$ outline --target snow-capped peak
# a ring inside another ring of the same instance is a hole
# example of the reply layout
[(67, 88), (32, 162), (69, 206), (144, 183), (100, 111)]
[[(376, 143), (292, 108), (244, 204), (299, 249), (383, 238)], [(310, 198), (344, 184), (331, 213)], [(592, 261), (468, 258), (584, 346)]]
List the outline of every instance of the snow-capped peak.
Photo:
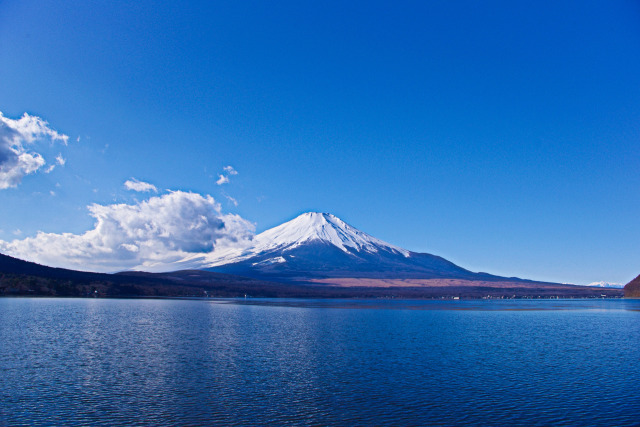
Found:
[(375, 254), (381, 250), (403, 255), (409, 258), (410, 252), (406, 250), (389, 244), (365, 233), (351, 226), (330, 213), (309, 212), (300, 215), (292, 220), (256, 235), (251, 246), (243, 250), (239, 250), (218, 254), (217, 258), (211, 262), (211, 266), (221, 265), (231, 262), (236, 262), (260, 254), (277, 250), (288, 251), (301, 245), (315, 241), (328, 243), (340, 249), (346, 253), (350, 253), (363, 251)]
[(410, 252), (382, 241), (371, 236), (351, 226), (330, 213), (307, 212), (290, 221), (259, 234), (255, 239), (256, 244), (266, 250), (284, 246), (294, 247), (309, 241), (318, 240), (330, 243), (344, 251), (349, 252), (348, 248), (358, 251), (377, 252), (382, 248), (408, 256)]
[(597, 282), (592, 282), (585, 286), (593, 287), (612, 288), (624, 288), (624, 284), (620, 283), (616, 283), (603, 281), (599, 281)]

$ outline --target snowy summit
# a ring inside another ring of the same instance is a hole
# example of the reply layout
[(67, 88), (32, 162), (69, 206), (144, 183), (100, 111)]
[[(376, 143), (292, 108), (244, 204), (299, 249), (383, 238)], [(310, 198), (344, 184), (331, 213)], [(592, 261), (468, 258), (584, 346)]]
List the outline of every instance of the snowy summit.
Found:
[[(300, 215), (292, 220), (265, 231), (254, 237), (253, 244), (247, 249), (225, 251), (210, 263), (211, 267), (240, 261), (267, 253), (280, 252), (288, 252), (306, 244), (319, 243), (332, 245), (347, 254), (362, 252), (373, 254), (381, 251), (406, 257), (411, 256), (409, 251), (385, 242), (367, 234), (346, 223), (337, 217), (329, 213), (309, 212)], [(270, 263), (278, 263), (285, 262), (284, 258), (277, 256)]]
[(326, 213), (309, 212), (301, 215), (290, 221), (259, 234), (255, 239), (255, 248), (260, 252), (285, 247), (292, 249), (307, 242), (317, 240), (329, 243), (339, 248), (345, 252), (350, 252), (349, 248), (358, 252), (363, 251), (375, 253), (382, 249), (394, 253), (400, 253), (407, 257), (409, 256), (409, 251), (392, 245), (371, 236), (351, 226), (332, 214)]

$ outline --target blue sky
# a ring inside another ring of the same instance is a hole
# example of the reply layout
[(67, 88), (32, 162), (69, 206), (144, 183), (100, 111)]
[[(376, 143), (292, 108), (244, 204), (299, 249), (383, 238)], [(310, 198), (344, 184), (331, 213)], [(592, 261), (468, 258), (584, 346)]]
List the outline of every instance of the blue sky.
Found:
[[(309, 210), (330, 212), (368, 233), (406, 249), (437, 254), (474, 271), (581, 284), (599, 280), (625, 283), (640, 273), (640, 172), (640, 4), (636, 1), (513, 1), (349, 2), (188, 2), (94, 2), (0, 1), (0, 110), (6, 119), (17, 120), (25, 113), (46, 120), (49, 128), (69, 137), (67, 146), (45, 135), (22, 149), (40, 154), (47, 164), (0, 192), (0, 240), (7, 242), (33, 237), (38, 232), (83, 234), (95, 226), (87, 205), (135, 205), (173, 190), (213, 196), (221, 215), (235, 214), (255, 225), (257, 233)], [(131, 178), (154, 185), (159, 192), (130, 192), (123, 184)], [(233, 166), (236, 176), (223, 171), (224, 166)], [(230, 182), (217, 185), (221, 173)]]

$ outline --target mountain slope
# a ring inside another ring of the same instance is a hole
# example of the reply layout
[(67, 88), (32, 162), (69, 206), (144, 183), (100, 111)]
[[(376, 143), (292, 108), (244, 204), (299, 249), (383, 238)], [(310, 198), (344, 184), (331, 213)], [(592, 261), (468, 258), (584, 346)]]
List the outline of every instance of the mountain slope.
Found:
[(521, 280), (513, 278), (505, 278), (484, 273), (474, 273), (435, 255), (412, 252), (390, 244), (369, 235), (353, 227), (331, 214), (310, 212), (303, 214), (292, 220), (262, 233), (255, 237), (251, 246), (247, 248), (232, 250), (219, 254), (208, 266), (208, 270), (251, 276), (295, 280), (306, 278), (350, 277), (365, 278), (425, 279), (457, 279), (490, 281)]
[(625, 285), (624, 289), (624, 293), (625, 297), (630, 298), (640, 298), (640, 275), (634, 279), (626, 285)]

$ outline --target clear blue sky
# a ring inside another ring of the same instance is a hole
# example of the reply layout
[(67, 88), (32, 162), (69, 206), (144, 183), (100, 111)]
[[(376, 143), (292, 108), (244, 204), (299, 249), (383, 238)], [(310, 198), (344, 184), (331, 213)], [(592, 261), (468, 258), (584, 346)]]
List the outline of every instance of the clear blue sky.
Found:
[[(259, 232), (309, 210), (331, 212), (371, 235), (407, 249), (438, 254), (469, 269), (510, 276), (583, 284), (598, 280), (626, 282), (640, 273), (640, 7), (639, 1), (549, 1), (245, 2), (207, 2), (29, 1), (0, 1), (0, 110), (6, 118), (17, 119), (25, 113), (45, 119), (51, 128), (69, 136), (69, 143), (41, 142), (37, 147), (45, 158), (61, 153), (66, 162), (47, 174), (42, 169), (24, 176), (17, 186), (0, 190), (0, 240), (23, 239), (41, 232), (82, 234), (94, 226), (86, 205), (132, 204), (156, 194), (129, 192), (122, 184), (132, 178), (149, 183), (161, 190), (183, 190), (213, 196), (223, 209), (255, 223)], [(228, 164), (238, 172), (222, 185), (215, 184)]]

